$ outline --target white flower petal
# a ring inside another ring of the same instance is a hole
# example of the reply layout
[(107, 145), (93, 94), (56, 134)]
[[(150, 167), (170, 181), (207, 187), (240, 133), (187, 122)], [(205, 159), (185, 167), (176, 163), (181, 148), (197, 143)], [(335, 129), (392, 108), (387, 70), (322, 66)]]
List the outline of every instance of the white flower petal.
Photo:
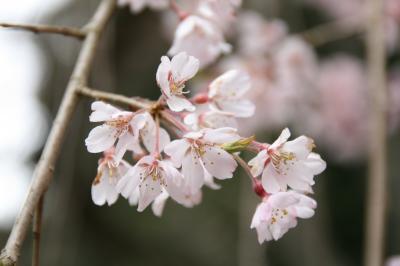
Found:
[(153, 179), (152, 176), (147, 176), (141, 183), (139, 186), (140, 196), (137, 211), (142, 212), (157, 196), (161, 194), (162, 190), (161, 191), (161, 186), (158, 179)]
[(190, 189), (191, 193), (195, 193), (196, 192), (203, 186), (204, 182), (204, 171), (201, 160), (200, 159), (198, 155), (192, 150), (183, 158), (182, 165), (182, 173)]
[(222, 149), (218, 147), (212, 146), (207, 146), (203, 155), (202, 158), (204, 166), (209, 173), (219, 179), (223, 179), (232, 178), (234, 172), (237, 166), (237, 164), (233, 157), (229, 153)]
[(233, 142), (237, 141), (241, 138), (240, 137), (237, 133), (237, 129), (228, 127), (223, 127), (225, 128), (211, 129), (205, 130), (204, 137), (203, 137), (206, 141), (217, 144), (221, 144)]
[(190, 111), (191, 112), (195, 110), (195, 106), (187, 99), (182, 96), (182, 97), (172, 95), (171, 97), (167, 98), (167, 104), (170, 109), (175, 112), (180, 112), (184, 110)]
[(267, 150), (263, 149), (263, 150), (259, 152), (256, 156), (249, 161), (248, 164), (251, 168), (251, 172), (254, 177), (256, 177), (260, 175), (263, 171), (265, 164), (266, 160), (268, 159)]
[(185, 52), (180, 52), (172, 58), (171, 63), (171, 68), (174, 79), (174, 81), (179, 82), (186, 81), (194, 77), (197, 72), (199, 68), (199, 60), (192, 56), (190, 56)]
[(164, 152), (169, 156), (174, 165), (174, 166), (179, 167), (181, 166), (183, 159), (188, 150), (190, 146), (190, 145), (187, 140), (183, 139), (177, 139), (179, 140), (175, 140), (170, 143), (164, 148)]
[(280, 178), (271, 165), (268, 165), (264, 170), (262, 176), (262, 184), (265, 191), (269, 193), (276, 193), (282, 190), (286, 190), (286, 187), (282, 187), (281, 185), (282, 185), (279, 179)]
[(105, 103), (101, 101), (96, 101), (92, 103), (91, 108), (93, 112), (91, 114), (89, 118), (90, 122), (100, 122), (110, 120), (114, 114), (120, 112), (120, 110), (113, 106), (109, 104)]
[(166, 56), (162, 56), (161, 59), (161, 63), (158, 68), (157, 70), (156, 77), (157, 82), (159, 86), (166, 95), (168, 97), (172, 96), (171, 95), (170, 89), (169, 76), (171, 72), (171, 63), (168, 57)]
[(168, 193), (166, 191), (162, 191), (162, 193), (156, 197), (153, 203), (152, 204), (152, 210), (155, 216), (161, 217), (164, 209), (165, 205), (166, 202), (169, 197)]
[(115, 128), (106, 125), (102, 125), (96, 127), (91, 130), (87, 138), (85, 139), (85, 143), (89, 152), (94, 153), (102, 152), (108, 149), (113, 146), (117, 138), (116, 136), (117, 132), (116, 132)]

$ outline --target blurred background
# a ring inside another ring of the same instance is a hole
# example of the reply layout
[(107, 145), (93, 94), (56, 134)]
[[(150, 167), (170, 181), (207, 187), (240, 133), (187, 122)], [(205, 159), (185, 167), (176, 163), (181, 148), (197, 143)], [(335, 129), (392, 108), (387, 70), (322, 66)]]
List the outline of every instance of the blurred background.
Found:
[[(217, 191), (205, 189), (202, 204), (189, 210), (169, 201), (162, 218), (155, 217), (149, 209), (140, 214), (122, 198), (111, 207), (98, 207), (92, 203), (90, 191), (92, 181), (96, 174), (98, 155), (87, 153), (84, 140), (93, 125), (88, 122), (91, 100), (85, 99), (80, 103), (68, 132), (45, 203), (42, 237), (41, 260), (42, 265), (268, 265), (361, 265), (364, 235), (367, 163), (366, 144), (368, 114), (364, 35), (356, 31), (348, 36), (312, 47), (305, 42), (281, 54), (301, 63), (295, 67), (297, 78), (276, 75), (269, 61), (259, 60), (263, 55), (270, 60), (270, 54), (249, 54), (249, 45), (260, 44), (262, 50), (272, 43), (278, 47), (285, 47), (282, 39), (297, 36), (319, 25), (356, 16), (362, 8), (363, 0), (245, 0), (234, 28), (226, 34), (234, 50), (233, 55), (222, 56), (218, 62), (202, 73), (194, 86), (207, 82), (227, 68), (238, 65), (247, 69), (256, 80), (257, 117), (252, 121), (243, 121), (243, 133), (256, 132), (257, 138), (271, 143), (285, 126), (289, 126), (295, 134), (306, 134), (316, 140), (317, 150), (328, 163), (328, 169), (316, 179), (314, 198), (319, 202), (316, 214), (311, 220), (301, 220), (296, 228), (290, 231), (280, 240), (259, 245), (254, 231), (250, 231), (250, 222), (258, 201), (247, 178), (240, 170), (233, 179), (222, 182), (223, 188)], [(0, 125), (0, 245), (4, 246), (16, 215), (24, 199), (33, 170), (60, 102), (80, 47), (80, 41), (55, 35), (39, 35), (0, 28)], [(130, 96), (139, 96), (157, 99), (160, 92), (155, 81), (155, 74), (160, 58), (170, 47), (174, 23), (165, 12), (145, 11), (135, 15), (126, 8), (120, 8), (112, 19), (101, 42), (91, 76), (91, 86), (100, 90), (113, 91)], [(400, 139), (398, 123), (400, 119), (399, 31), (400, 19), (400, 0), (388, 1), (387, 18), (388, 81), (391, 98), (389, 113), (389, 181), (385, 257), (400, 254), (400, 170), (398, 162), (400, 154)], [(90, 17), (100, 1), (56, 0), (51, 1), (26, 0), (22, 1), (3, 1), (0, 5), (0, 22), (40, 23), (81, 27)], [(20, 265), (29, 265), (32, 246), (29, 235), (24, 245)], [(281, 99), (275, 107), (267, 104), (272, 96)], [(311, 73), (299, 73), (303, 66), (308, 64)], [(286, 86), (277, 85), (279, 79), (292, 81)], [(264, 35), (277, 36), (272, 40), (257, 40)], [(270, 23), (280, 18), (278, 25)]]

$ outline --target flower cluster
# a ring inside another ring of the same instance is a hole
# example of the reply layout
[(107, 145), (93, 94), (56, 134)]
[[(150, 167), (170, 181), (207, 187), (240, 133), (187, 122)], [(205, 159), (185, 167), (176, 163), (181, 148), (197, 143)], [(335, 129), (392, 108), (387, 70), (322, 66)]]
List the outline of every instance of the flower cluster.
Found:
[[(318, 154), (312, 153), (313, 141), (304, 135), (292, 141), (287, 141), (290, 134), (287, 128), (272, 145), (255, 142), (254, 137), (246, 138), (239, 135), (237, 129), (231, 125), (236, 118), (249, 117), (254, 114), (255, 108), (252, 102), (246, 99), (246, 94), (250, 88), (250, 78), (246, 73), (236, 70), (230, 70), (213, 80), (205, 91), (188, 98), (187, 81), (194, 77), (199, 68), (199, 60), (182, 51), (171, 59), (163, 55), (156, 74), (156, 80), (162, 94), (157, 102), (147, 102), (149, 107), (133, 111), (124, 111), (104, 102), (98, 101), (93, 103), (90, 121), (103, 123), (91, 130), (85, 142), (89, 153), (104, 153), (99, 162), (98, 173), (92, 185), (92, 197), (95, 205), (114, 204), (120, 195), (127, 199), (131, 205), (136, 205), (139, 212), (144, 211), (151, 203), (154, 215), (161, 216), (168, 197), (186, 207), (192, 207), (200, 203), (202, 198), (202, 188), (206, 186), (217, 190), (220, 186), (214, 182), (214, 178), (221, 180), (232, 178), (240, 160), (236, 152), (255, 149), (259, 154), (248, 163), (251, 169), (253, 182), (260, 182), (258, 178), (261, 174), (261, 182), (259, 187), (255, 188), (255, 192), (262, 197), (262, 202), (257, 209), (251, 226), (257, 229), (260, 241), (280, 238), (290, 228), (295, 226), (296, 217), (307, 218), (312, 216), (316, 203), (303, 194), (312, 192), (313, 178), (324, 170), (325, 164)], [(177, 138), (172, 141), (169, 133), (173, 133)], [(161, 122), (166, 125), (166, 129), (162, 128)], [(125, 157), (131, 152), (131, 159)], [(133, 166), (126, 161), (134, 161)]]
[(118, 0), (121, 6), (129, 5), (131, 9), (135, 13), (142, 10), (146, 6), (155, 9), (164, 9), (169, 6), (178, 15), (179, 23), (175, 30), (173, 43), (168, 52), (171, 57), (181, 52), (186, 52), (200, 60), (200, 67), (204, 67), (212, 63), (221, 55), (231, 51), (231, 45), (226, 42), (224, 36), (230, 25), (235, 21), (236, 17), (235, 11), (241, 4), (241, 0), (201, 0), (183, 1), (182, 5), (186, 4), (186, 9), (184, 10), (173, 0)]

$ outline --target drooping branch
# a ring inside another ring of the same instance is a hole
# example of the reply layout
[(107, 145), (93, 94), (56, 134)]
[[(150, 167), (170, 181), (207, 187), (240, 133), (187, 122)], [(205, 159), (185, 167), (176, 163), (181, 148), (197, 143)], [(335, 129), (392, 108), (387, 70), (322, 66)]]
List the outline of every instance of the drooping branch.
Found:
[(86, 31), (82, 30), (78, 28), (71, 27), (57, 26), (44, 25), (34, 24), (28, 24), (6, 23), (0, 23), (0, 27), (16, 29), (28, 31), (38, 34), (39, 33), (49, 33), (62, 35), (72, 37), (74, 37), (78, 39), (84, 39), (86, 35)]
[(371, 266), (383, 264), (384, 246), (386, 215), (387, 175), (386, 162), (387, 154), (387, 145), (386, 141), (387, 131), (387, 105), (388, 97), (387, 92), (385, 67), (386, 54), (384, 30), (384, 8), (382, 0), (366, 0), (368, 15), (366, 22), (367, 34), (366, 43), (368, 66), (368, 74), (369, 96), (371, 109), (370, 114), (369, 151), (369, 168), (366, 198), (366, 211), (366, 238), (364, 253), (364, 265)]
[(92, 98), (98, 100), (104, 100), (104, 101), (127, 105), (132, 108), (135, 109), (147, 109), (151, 107), (151, 103), (149, 101), (149, 103), (125, 96), (118, 94), (107, 92), (97, 90), (86, 87), (81, 87), (76, 91), (80, 94), (84, 96)]
[(94, 15), (85, 28), (87, 30), (87, 34), (84, 40), (75, 66), (71, 77), (66, 88), (63, 98), (44, 148), (43, 152), (35, 169), (29, 191), (25, 201), (15, 222), (7, 243), (0, 256), (0, 265), (15, 265), (19, 257), (21, 248), (34, 213), (35, 209), (38, 205), (40, 199), (47, 189), (52, 179), (55, 165), (65, 136), (66, 131), (76, 107), (79, 97), (77, 92), (78, 88), (86, 86), (89, 74), (93, 61), (96, 49), (98, 45), (100, 36), (112, 14), (116, 4), (116, 0), (102, 0)]
[(37, 206), (34, 217), (33, 228), (33, 243), (32, 262), (32, 266), (39, 266), (40, 250), (41, 229), (42, 225), (43, 208), (44, 200), (44, 195), (42, 195)]

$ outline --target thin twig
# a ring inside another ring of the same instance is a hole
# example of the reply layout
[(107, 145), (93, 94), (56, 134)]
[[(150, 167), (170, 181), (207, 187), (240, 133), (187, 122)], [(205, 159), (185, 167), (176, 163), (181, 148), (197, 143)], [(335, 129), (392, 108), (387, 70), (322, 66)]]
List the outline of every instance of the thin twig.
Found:
[(80, 39), (84, 39), (86, 35), (86, 32), (78, 28), (70, 27), (56, 26), (32, 24), (28, 24), (6, 23), (0, 23), (0, 27), (9, 28), (20, 30), (30, 31), (30, 32), (38, 34), (39, 33), (49, 33), (62, 35), (66, 36), (73, 37)]
[(368, 64), (368, 80), (371, 111), (370, 116), (369, 157), (368, 187), (366, 197), (367, 206), (366, 207), (366, 240), (364, 252), (364, 265), (370, 266), (383, 265), (384, 243), (386, 215), (387, 175), (386, 163), (387, 155), (387, 145), (386, 141), (387, 131), (387, 107), (388, 95), (387, 95), (385, 66), (386, 56), (384, 29), (384, 8), (382, 0), (369, 0), (366, 2), (368, 12), (366, 45)]
[(251, 171), (248, 165), (240, 156), (236, 154), (232, 154), (233, 158), (235, 159), (245, 172), (247, 176), (251, 179), (251, 180), (254, 185), (254, 180), (255, 178), (251, 172)]
[(39, 266), (40, 250), (41, 229), (42, 221), (44, 198), (45, 195), (42, 195), (37, 205), (36, 211), (35, 212), (33, 228), (33, 243), (32, 262), (32, 266)]
[(80, 94), (84, 96), (99, 100), (102, 100), (115, 103), (120, 104), (128, 105), (134, 109), (146, 109), (151, 108), (151, 104), (140, 101), (133, 98), (129, 98), (129, 97), (113, 93), (101, 91), (93, 89), (86, 87), (81, 87), (76, 91)]
[(364, 14), (359, 16), (352, 16), (332, 22), (322, 24), (298, 34), (301, 37), (307, 41), (314, 46), (321, 46), (328, 43), (347, 38), (354, 36), (363, 32), (365, 28), (364, 24), (365, 18)]
[(40, 199), (48, 187), (52, 179), (55, 165), (68, 127), (79, 99), (77, 89), (86, 85), (91, 67), (93, 62), (95, 51), (98, 45), (100, 36), (112, 14), (116, 4), (116, 0), (103, 0), (100, 4), (87, 26), (87, 35), (84, 40), (78, 58), (61, 103), (39, 162), (36, 166), (30, 187), (27, 197), (15, 222), (7, 243), (0, 256), (0, 265), (15, 265), (20, 255), (20, 249), (23, 243), (35, 209), (38, 204)]

